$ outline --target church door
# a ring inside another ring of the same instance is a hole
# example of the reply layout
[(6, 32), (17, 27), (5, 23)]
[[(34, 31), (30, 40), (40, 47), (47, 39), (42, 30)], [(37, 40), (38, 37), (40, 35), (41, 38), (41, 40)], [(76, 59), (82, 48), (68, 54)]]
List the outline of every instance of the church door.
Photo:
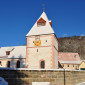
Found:
[(10, 61), (7, 62), (7, 67), (10, 68)]
[(41, 61), (41, 64), (40, 65), (42, 69), (45, 68), (45, 61)]
[(16, 68), (20, 68), (20, 61), (18, 59), (16, 66)]

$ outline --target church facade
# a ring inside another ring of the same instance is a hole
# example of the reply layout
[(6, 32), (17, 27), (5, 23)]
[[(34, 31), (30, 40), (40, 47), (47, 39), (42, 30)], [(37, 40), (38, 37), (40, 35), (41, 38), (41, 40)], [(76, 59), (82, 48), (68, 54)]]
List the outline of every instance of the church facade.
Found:
[(46, 16), (45, 12), (43, 12), (39, 19), (37, 21), (29, 32), (26, 36), (27, 40), (26, 53), (26, 63), (29, 69), (30, 68), (39, 68), (37, 69), (42, 68), (51, 69), (58, 68), (58, 62), (57, 64), (58, 60), (58, 42), (54, 32), (52, 28), (52, 22), (48, 20), (47, 16)]
[[(6, 47), (1, 47), (0, 50), (0, 67), (4, 67), (17, 68), (22, 68), (37, 69), (58, 69), (59, 67), (59, 63), (61, 64), (61, 65), (61, 68), (63, 68), (63, 63), (62, 65), (61, 63), (64, 56), (61, 57), (61, 62), (60, 63), (59, 61), (58, 43), (58, 41), (56, 37), (55, 33), (52, 27), (52, 21), (50, 20), (48, 20), (48, 18), (45, 12), (43, 12), (39, 18), (33, 26), (26, 36), (27, 42), (26, 46), (22, 46)], [(75, 62), (79, 61), (80, 63), (80, 58), (78, 58), (80, 56), (75, 56), (77, 57), (73, 57), (78, 59), (74, 59)], [(70, 60), (68, 61), (67, 59), (68, 63), (66, 64), (68, 64)], [(71, 61), (72, 63), (72, 60)]]

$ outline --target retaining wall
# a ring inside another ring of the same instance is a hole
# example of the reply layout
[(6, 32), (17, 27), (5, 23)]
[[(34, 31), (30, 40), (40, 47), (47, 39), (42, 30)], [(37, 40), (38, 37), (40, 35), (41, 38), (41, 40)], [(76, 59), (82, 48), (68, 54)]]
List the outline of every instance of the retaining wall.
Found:
[(53, 69), (49, 70), (50, 69), (45, 70), (37, 69), (39, 70), (35, 69), (36, 70), (28, 69), (8, 69), (4, 68), (6, 69), (0, 69), (0, 77), (2, 77), (7, 81), (9, 85), (32, 85), (32, 82), (50, 82), (50, 85), (74, 85), (82, 82), (85, 81), (85, 71), (81, 71), (69, 70), (53, 70), (55, 69), (51, 70)]

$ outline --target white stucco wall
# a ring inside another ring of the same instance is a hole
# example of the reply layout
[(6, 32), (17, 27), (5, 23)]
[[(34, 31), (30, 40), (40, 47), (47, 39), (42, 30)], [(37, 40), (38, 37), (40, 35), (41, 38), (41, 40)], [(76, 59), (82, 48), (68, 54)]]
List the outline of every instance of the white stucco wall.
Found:
[(54, 58), (55, 64), (55, 68), (58, 68), (58, 42), (55, 36), (54, 37), (54, 48), (55, 46), (54, 51)]
[[(50, 34), (52, 35), (41, 35), (40, 38), (41, 42), (41, 46), (34, 46), (33, 40), (34, 42), (35, 40), (35, 36), (27, 37), (28, 38), (27, 41), (28, 39), (27, 44), (27, 55), (29, 55), (25, 58), (28, 58), (28, 63), (27, 61), (28, 65), (28, 68), (35, 69), (35, 68), (38, 69), (40, 68), (40, 60), (45, 60), (45, 68), (47, 69), (51, 69), (53, 66), (54, 64), (54, 68), (57, 68), (58, 67), (57, 64), (58, 66), (57, 57), (58, 43), (54, 35), (55, 34)], [(38, 48), (38, 53), (37, 51)]]
[[(40, 67), (40, 62), (41, 60), (45, 60), (45, 68), (50, 69), (51, 67), (52, 61), (51, 63), (52, 55), (52, 49), (51, 51), (52, 47), (38, 47), (36, 48), (29, 48), (29, 63), (28, 61), (29, 65), (29, 68), (33, 68), (36, 69), (34, 68), (39, 69)], [(38, 48), (38, 53), (37, 51)]]
[(7, 63), (7, 60), (5, 59), (1, 59), (1, 61), (0, 59), (1, 63), (0, 67), (6, 67)]
[(55, 65), (54, 63), (56, 69), (57, 67), (58, 69), (58, 52), (54, 47), (54, 59)]
[(11, 60), (10, 63), (10, 68), (16, 68), (16, 61), (15, 60)]
[(20, 68), (24, 68), (25, 63), (25, 59), (13, 59), (15, 60), (11, 60), (10, 67), (12, 68), (16, 68), (17, 61), (19, 60), (20, 62)]
[[(16, 68), (16, 64), (19, 59), (13, 59), (15, 60), (11, 59), (1, 59), (1, 61), (0, 59), (1, 63), (0, 67), (7, 67), (7, 62), (10, 61), (10, 68)], [(20, 68), (24, 68), (25, 60), (26, 59), (21, 59), (20, 62)]]
[[(52, 45), (52, 35), (41, 35), (40, 38), (41, 42), (41, 46), (47, 46)], [(27, 44), (30, 44), (27, 46), (31, 47), (34, 47), (34, 45), (33, 41), (35, 41), (35, 36), (31, 36), (33, 37), (26, 37), (30, 39), (29, 40)], [(46, 41), (47, 39), (47, 43)]]

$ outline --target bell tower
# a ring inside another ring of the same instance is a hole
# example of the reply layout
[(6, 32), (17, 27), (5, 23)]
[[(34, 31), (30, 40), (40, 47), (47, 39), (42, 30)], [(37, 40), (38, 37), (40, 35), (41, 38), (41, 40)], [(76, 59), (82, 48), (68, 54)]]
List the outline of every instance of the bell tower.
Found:
[(39, 18), (31, 29), (26, 36), (27, 40), (26, 53), (26, 63), (28, 67), (28, 68), (33, 69), (57, 69), (58, 67), (58, 42), (52, 27), (52, 21), (48, 20), (47, 16), (45, 12), (43, 12)]

